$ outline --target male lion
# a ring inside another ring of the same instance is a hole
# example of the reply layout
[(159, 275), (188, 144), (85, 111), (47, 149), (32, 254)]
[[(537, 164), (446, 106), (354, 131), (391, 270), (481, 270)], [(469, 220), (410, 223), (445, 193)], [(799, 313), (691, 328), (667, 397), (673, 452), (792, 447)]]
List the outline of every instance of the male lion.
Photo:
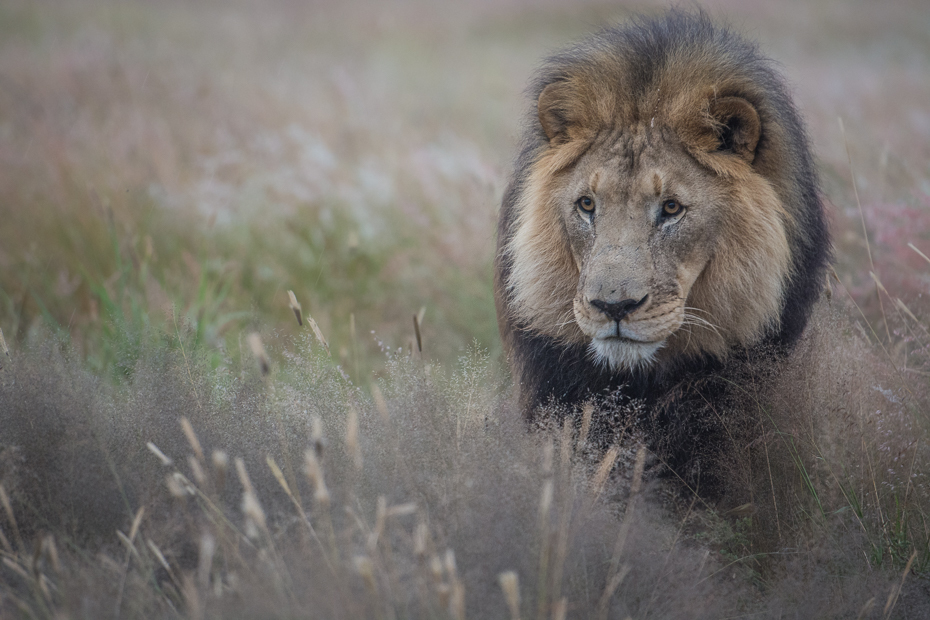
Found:
[(546, 61), (529, 90), (536, 104), (527, 118), (522, 148), (500, 212), (495, 284), (499, 325), (525, 416), (533, 420), (538, 407), (551, 401), (572, 405), (613, 392), (647, 400), (654, 446), (673, 467), (695, 466), (704, 439), (713, 432), (713, 406), (735, 361), (757, 353), (786, 352), (799, 338), (823, 285), (831, 248), (806, 132), (781, 77), (756, 46), (723, 27), (713, 25), (704, 13), (673, 12), (606, 30)]

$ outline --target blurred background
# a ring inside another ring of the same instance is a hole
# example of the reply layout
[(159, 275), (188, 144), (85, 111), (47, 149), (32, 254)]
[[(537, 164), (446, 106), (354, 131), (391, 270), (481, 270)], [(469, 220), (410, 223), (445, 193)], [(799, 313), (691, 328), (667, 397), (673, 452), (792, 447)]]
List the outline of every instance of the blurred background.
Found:
[[(416, 0), (264, 1), (4, 0), (0, 5), (0, 327), (12, 347), (51, 334), (72, 345), (94, 370), (118, 379), (130, 373), (150, 340), (201, 349), (217, 368), (243, 355), (243, 333), (258, 329), (273, 350), (289, 343), (297, 327), (287, 303), (289, 289), (320, 325), (342, 370), (358, 383), (383, 370), (384, 350), (413, 347), (413, 314), (420, 314), (425, 357), (442, 363), (459, 357), (475, 342), (496, 357), (500, 352), (491, 288), (496, 214), (519, 137), (524, 88), (540, 59), (588, 33), (636, 13), (658, 12), (668, 3), (502, 0), (461, 3)], [(849, 295), (879, 327), (884, 315), (870, 270), (915, 312), (926, 311), (930, 266), (908, 243), (930, 255), (930, 8), (924, 0), (870, 1), (811, 0), (775, 2), (723, 0), (702, 3), (715, 18), (728, 21), (779, 62), (808, 124), (835, 230), (839, 297)]]

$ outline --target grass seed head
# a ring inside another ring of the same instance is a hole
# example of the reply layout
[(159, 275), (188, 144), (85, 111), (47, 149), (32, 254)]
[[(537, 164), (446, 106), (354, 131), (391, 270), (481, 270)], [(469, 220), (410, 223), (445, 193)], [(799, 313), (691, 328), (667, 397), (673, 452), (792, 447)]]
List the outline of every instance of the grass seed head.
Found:
[(195, 489), (190, 483), (188, 479), (179, 472), (176, 471), (166, 477), (166, 484), (171, 495), (176, 498), (180, 499), (195, 494)]
[(260, 371), (263, 376), (267, 376), (270, 372), (270, 360), (266, 352), (259, 334), (254, 332), (247, 335), (247, 342), (253, 355), (258, 363)]
[(346, 427), (346, 450), (351, 459), (356, 470), (359, 471), (363, 468), (363, 457), (359, 442), (359, 426), (358, 413), (354, 406), (350, 403), (348, 407)]
[(498, 574), (498, 581), (505, 597), (512, 620), (520, 620), (520, 599), (518, 574), (514, 571), (506, 571)]
[(311, 328), (316, 338), (321, 345), (323, 347), (327, 354), (331, 356), (330, 348), (323, 334), (318, 325), (311, 315), (308, 313), (306, 317), (307, 321)]
[(216, 491), (221, 493), (225, 486), (226, 477), (228, 468), (228, 456), (223, 450), (214, 450), (211, 455), (211, 459), (215, 477)]
[(297, 300), (295, 295), (292, 290), (288, 290), (289, 305), (294, 313), (297, 320), (299, 326), (303, 326), (302, 312), (302, 308)]
[(266, 518), (265, 513), (257, 497), (253, 491), (249, 490), (243, 493), (241, 508), (243, 513), (246, 518), (246, 533), (249, 538), (257, 538), (259, 532), (266, 530)]
[(383, 421), (387, 422), (390, 418), (388, 407), (381, 390), (377, 383), (371, 383), (371, 393), (377, 410)]
[(605, 483), (618, 458), (620, 451), (618, 447), (612, 446), (605, 455), (601, 461), (591, 482), (591, 502), (593, 503), (599, 497)]
[(151, 442), (147, 442), (146, 447), (159, 459), (163, 466), (167, 467), (173, 465), (173, 460), (169, 457), (164, 454), (155, 444)]
[(413, 320), (417, 349), (420, 354), (423, 350), (422, 345), (422, 339), (420, 329), (420, 325), (419, 320), (417, 315), (413, 315)]
[(201, 535), (199, 547), (198, 564), (198, 568), (197, 573), (200, 586), (205, 589), (209, 588), (210, 575), (212, 568), (214, 555), (216, 550), (216, 542), (213, 536), (208, 532)]
[(319, 460), (323, 459), (324, 448), (326, 443), (323, 428), (322, 419), (317, 415), (311, 416), (311, 440), (312, 446), (316, 455)]
[(594, 409), (594, 405), (591, 403), (586, 403), (583, 408), (581, 428), (579, 434), (577, 445), (577, 449), (582, 449), (586, 444), (591, 424)]
[(188, 418), (182, 415), (180, 422), (183, 432), (195, 455), (200, 462), (204, 462), (204, 454), (198, 438)]
[(427, 554), (429, 533), (428, 526), (424, 521), (417, 524), (414, 530), (413, 537), (413, 545), (414, 553), (418, 559), (422, 561)]
[(305, 451), (305, 466), (304, 471), (313, 486), (315, 490), (314, 498), (322, 507), (328, 507), (330, 503), (330, 496), (329, 491), (325, 483), (322, 467), (316, 455), (314, 450), (309, 449)]
[(199, 460), (198, 460), (192, 455), (188, 455), (188, 462), (193, 478), (196, 482), (196, 483), (202, 487), (206, 482), (206, 476)]
[(353, 564), (356, 571), (362, 578), (369, 592), (373, 596), (377, 596), (378, 590), (375, 575), (375, 569), (373, 561), (367, 556), (360, 555), (353, 558)]
[(452, 583), (451, 597), (450, 596), (449, 608), (451, 616), (456, 620), (465, 620), (465, 588), (464, 583), (459, 580), (457, 580)]
[(2, 329), (0, 329), (0, 353), (2, 353), (2, 356), (0, 356), (0, 370), (2, 370), (4, 365), (3, 362), (3, 356), (10, 360), (12, 359), (7, 344), (3, 335)]

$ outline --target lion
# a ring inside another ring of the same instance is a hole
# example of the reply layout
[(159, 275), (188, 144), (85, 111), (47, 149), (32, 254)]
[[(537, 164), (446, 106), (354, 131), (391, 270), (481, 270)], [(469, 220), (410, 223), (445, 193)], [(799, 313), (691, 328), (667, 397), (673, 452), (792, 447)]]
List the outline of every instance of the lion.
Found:
[(732, 362), (757, 352), (775, 356), (791, 350), (805, 329), (812, 307), (823, 289), (832, 249), (806, 131), (781, 75), (754, 45), (704, 14), (675, 10), (658, 17), (642, 18), (603, 31), (545, 61), (529, 89), (533, 105), (527, 117), (521, 149), (500, 210), (495, 271), (495, 297), (500, 331), (525, 418), (534, 420), (541, 405), (554, 402), (571, 407), (614, 391), (651, 403), (653, 444), (667, 446), (661, 456), (677, 467), (697, 460), (698, 446), (712, 425), (706, 405), (718, 398)]

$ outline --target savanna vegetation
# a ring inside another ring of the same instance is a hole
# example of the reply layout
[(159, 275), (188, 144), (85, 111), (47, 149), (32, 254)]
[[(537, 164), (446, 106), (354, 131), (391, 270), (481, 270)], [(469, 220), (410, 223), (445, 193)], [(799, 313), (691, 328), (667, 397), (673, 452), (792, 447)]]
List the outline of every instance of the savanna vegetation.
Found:
[[(523, 88), (540, 57), (600, 26), (665, 4), (511, 0), (448, 4), (414, 0), (381, 2), (6, 0), (0, 9), (0, 618), (924, 618), (930, 613), (930, 150), (930, 11), (920, 0), (873, 3), (834, 0), (704, 3), (780, 61), (808, 122), (836, 239), (835, 271), (804, 340), (788, 360), (751, 362), (719, 414), (755, 437), (728, 459), (733, 488), (715, 505), (664, 475), (631, 425), (639, 404), (625, 401), (576, 412), (564, 426), (527, 431), (513, 408), (497, 335), (491, 281), (496, 213), (517, 139)], [(591, 415), (616, 417), (610, 449), (588, 440)]]

